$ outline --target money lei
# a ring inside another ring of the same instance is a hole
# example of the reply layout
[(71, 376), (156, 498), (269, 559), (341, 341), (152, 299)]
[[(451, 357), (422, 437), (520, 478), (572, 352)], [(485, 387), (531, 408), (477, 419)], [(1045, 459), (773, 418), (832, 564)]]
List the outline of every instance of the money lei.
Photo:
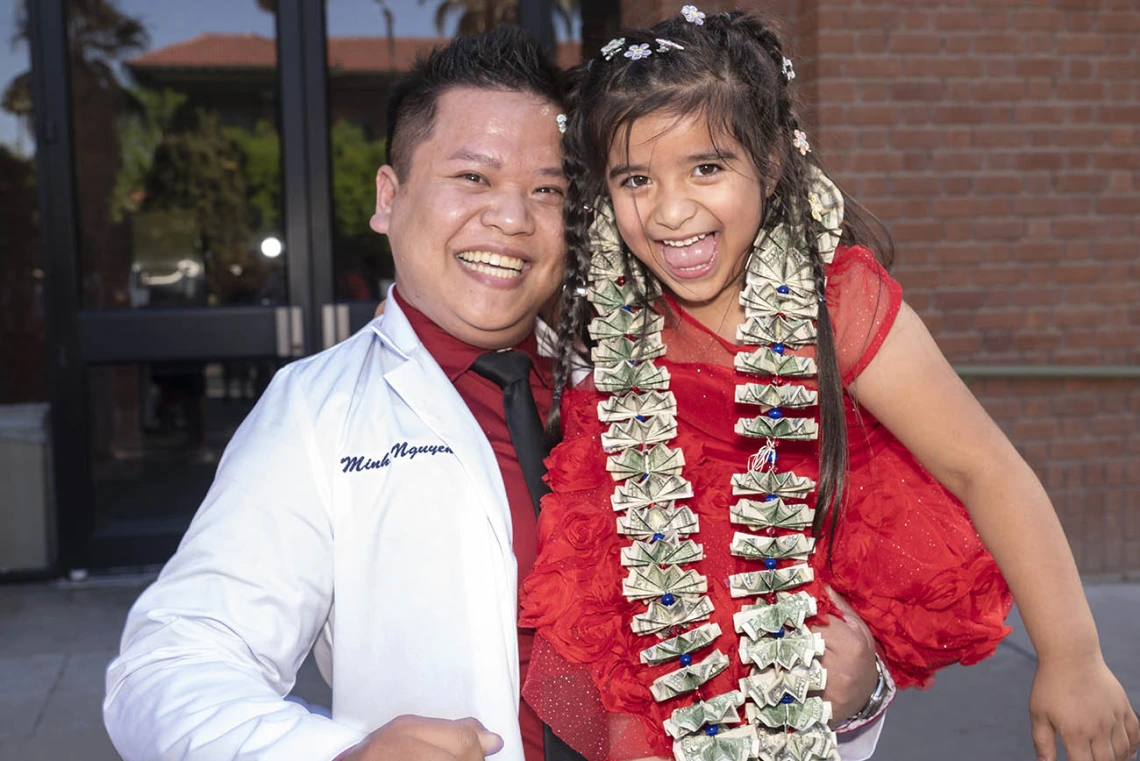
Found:
[[(621, 243), (609, 204), (598, 202), (589, 235), (592, 254), (586, 295), (596, 310), (588, 331), (597, 344), (593, 351), (595, 387), (611, 396), (597, 406), (600, 421), (610, 424), (602, 439), (611, 477), (618, 482), (611, 500), (620, 533), (634, 540), (622, 553), (622, 564), (633, 568), (623, 583), (623, 596), (647, 607), (629, 623), (635, 633), (655, 639), (641, 654), (642, 663), (659, 664), (674, 658), (678, 668), (654, 680), (653, 697), (662, 702), (696, 691), (698, 702), (675, 710), (665, 724), (677, 761), (839, 761), (834, 733), (827, 727), (831, 705), (807, 693), (823, 689), (827, 677), (817, 659), (823, 654), (822, 638), (808, 630), (803, 619), (816, 613), (816, 602), (808, 593), (792, 591), (815, 577), (807, 561), (815, 542), (805, 535), (814, 512), (806, 500), (816, 483), (792, 472), (779, 470), (778, 441), (817, 439), (819, 427), (814, 417), (786, 417), (785, 410), (802, 410), (817, 405), (817, 392), (787, 381), (816, 375), (815, 362), (785, 352), (816, 343), (818, 305), (812, 265), (803, 240), (783, 224), (759, 232), (748, 262), (740, 300), (746, 316), (736, 335), (742, 347), (733, 366), (748, 381), (737, 386), (736, 402), (759, 406), (761, 415), (737, 421), (736, 434), (764, 440), (745, 472), (732, 476), (732, 492), (742, 498), (730, 509), (730, 522), (762, 534), (737, 533), (729, 552), (755, 563), (755, 570), (732, 577), (732, 596), (747, 598), (735, 616), (740, 647), (727, 649), (751, 666), (738, 691), (705, 698), (699, 688), (726, 668), (731, 658), (719, 648), (693, 656), (716, 643), (721, 627), (707, 622), (713, 611), (706, 578), (689, 566), (704, 557), (703, 547), (689, 539), (699, 531), (697, 516), (679, 502), (692, 496), (691, 483), (683, 477), (684, 455), (668, 445), (676, 436), (677, 399), (669, 389), (669, 372), (652, 361), (667, 352), (661, 336), (664, 319), (638, 301), (639, 291), (650, 304), (661, 295), (659, 284), (626, 275)], [(812, 169), (811, 216), (819, 223), (818, 250), (825, 263), (833, 258), (843, 215), (842, 194), (822, 173)]]

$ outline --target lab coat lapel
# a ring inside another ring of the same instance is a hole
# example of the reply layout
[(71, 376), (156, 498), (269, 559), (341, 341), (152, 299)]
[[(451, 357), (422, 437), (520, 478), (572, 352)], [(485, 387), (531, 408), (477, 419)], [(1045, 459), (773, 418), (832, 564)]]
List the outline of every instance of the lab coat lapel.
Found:
[(385, 380), (415, 414), (443, 441), (451, 448), (474, 486), (473, 502), (483, 509), (505, 554), (513, 558), (512, 535), (509, 507), (497, 460), (485, 434), (453, 385), (417, 337), (394, 299), (388, 298), (383, 316), (374, 321), (374, 330), (405, 357), (406, 361), (385, 373)]

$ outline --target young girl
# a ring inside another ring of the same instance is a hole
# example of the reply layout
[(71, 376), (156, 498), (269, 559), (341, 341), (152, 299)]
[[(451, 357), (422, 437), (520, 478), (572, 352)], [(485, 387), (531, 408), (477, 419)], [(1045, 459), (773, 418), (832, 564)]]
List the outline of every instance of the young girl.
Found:
[(566, 387), (575, 343), (587, 341), (594, 365), (592, 381), (565, 393), (562, 403), (563, 442), (549, 459), (552, 494), (543, 500), (538, 563), (525, 585), (522, 625), (537, 627), (537, 640), (524, 696), (556, 733), (592, 761), (674, 756), (680, 761), (838, 759), (830, 705), (821, 699), (823, 642), (811, 629), (838, 612), (826, 585), (844, 596), (873, 631), (881, 659), (900, 686), (930, 684), (934, 670), (954, 662), (972, 663), (992, 653), (1004, 635), (1010, 585), (1040, 659), (1029, 705), (1038, 756), (1052, 760), (1057, 731), (1074, 761), (1122, 761), (1136, 750), (1140, 729), (1122, 688), (1105, 665), (1070, 550), (1039, 481), (956, 376), (881, 264), (891, 253), (823, 172), (797, 119), (792, 98), (794, 70), (774, 32), (751, 15), (702, 13), (686, 5), (683, 16), (613, 41), (581, 70), (564, 144), (572, 188), (567, 204), (570, 261), (559, 329), (558, 389)]

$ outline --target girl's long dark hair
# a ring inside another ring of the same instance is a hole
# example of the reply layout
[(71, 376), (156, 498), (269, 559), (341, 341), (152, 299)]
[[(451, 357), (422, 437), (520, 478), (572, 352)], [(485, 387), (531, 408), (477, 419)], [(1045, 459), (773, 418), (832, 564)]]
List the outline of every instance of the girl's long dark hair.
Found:
[[(569, 381), (573, 350), (591, 344), (585, 331), (591, 311), (583, 293), (591, 254), (587, 235), (595, 202), (604, 197), (606, 161), (614, 139), (627, 134), (636, 120), (651, 114), (703, 114), (712, 136), (729, 135), (746, 149), (763, 183), (775, 186), (765, 205), (762, 228), (784, 222), (808, 242), (819, 302), (817, 353), (821, 438), (815, 533), (827, 530), (832, 539), (843, 499), (848, 455), (842, 384), (833, 329), (824, 296), (824, 265), (816, 245), (817, 224), (811, 216), (808, 198), (811, 166), (823, 171), (814, 153), (801, 154), (793, 144), (795, 130), (800, 129), (793, 84), (783, 72), (784, 47), (773, 25), (750, 13), (710, 14), (700, 26), (677, 16), (650, 29), (624, 31), (625, 45), (608, 61), (599, 55), (571, 72), (570, 117), (564, 140), (564, 167), (570, 182), (565, 208), (568, 261), (558, 322), (558, 351), (555, 369), (555, 394), (547, 430), (555, 438), (560, 428), (559, 401)], [(844, 193), (845, 212), (841, 243), (868, 245), (885, 265), (893, 260), (893, 246), (883, 226)], [(648, 58), (632, 61), (622, 53), (633, 44), (647, 44), (652, 52)], [(627, 268), (652, 278), (652, 274), (625, 248)], [(658, 52), (660, 38), (683, 46), (683, 50)]]

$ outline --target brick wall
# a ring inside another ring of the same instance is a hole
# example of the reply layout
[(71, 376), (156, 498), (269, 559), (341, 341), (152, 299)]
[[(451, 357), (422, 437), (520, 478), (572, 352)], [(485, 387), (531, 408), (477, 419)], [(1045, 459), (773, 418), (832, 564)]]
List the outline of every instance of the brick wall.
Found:
[[(782, 16), (795, 53), (797, 80), (813, 144), (841, 184), (888, 224), (899, 246), (895, 274), (949, 358), (958, 365), (1140, 366), (1140, 127), (1140, 16), (1134, 0), (959, 0), (954, 3), (917, 3), (904, 0), (756, 0), (750, 3), (699, 3), (707, 12), (745, 5)], [(1082, 571), (1098, 575), (1140, 570), (1140, 378), (1098, 380), (989, 378), (970, 380), (971, 387), (1042, 478), (1055, 503)], [(646, 23), (677, 11), (675, 2), (624, 0), (623, 23)]]

